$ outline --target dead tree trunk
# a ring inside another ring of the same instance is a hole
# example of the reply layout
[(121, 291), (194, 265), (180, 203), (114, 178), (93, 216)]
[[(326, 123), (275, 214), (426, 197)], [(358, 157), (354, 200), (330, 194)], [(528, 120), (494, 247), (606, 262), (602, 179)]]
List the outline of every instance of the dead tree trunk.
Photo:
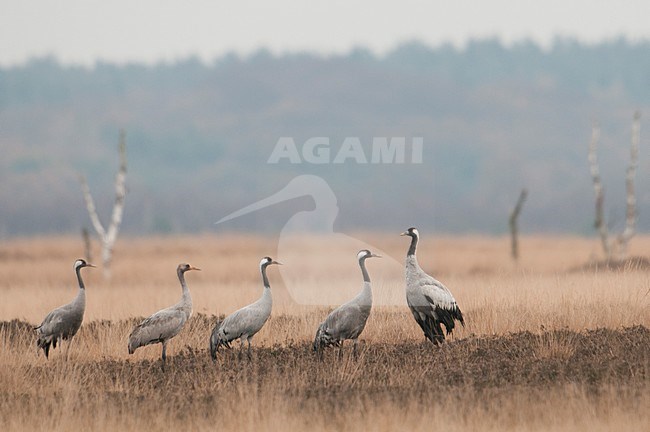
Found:
[(588, 157), (595, 195), (595, 215), (594, 226), (598, 231), (606, 260), (610, 260), (612, 255), (608, 229), (604, 216), (604, 190), (602, 184), (597, 156), (597, 146), (600, 135), (600, 129), (597, 123), (592, 126), (592, 135), (589, 147)]
[(514, 261), (517, 261), (519, 257), (518, 240), (518, 218), (521, 212), (522, 207), (526, 199), (527, 195), (527, 190), (523, 189), (521, 192), (517, 202), (509, 217), (509, 222), (511, 237), (511, 255)]
[(604, 216), (604, 192), (600, 176), (597, 155), (597, 144), (600, 133), (598, 125), (594, 125), (589, 150), (589, 162), (595, 194), (595, 226), (599, 233), (606, 261), (616, 261), (626, 259), (630, 239), (636, 234), (636, 203), (634, 182), (638, 163), (638, 154), (640, 139), (640, 114), (637, 110), (634, 115), (633, 119), (630, 156), (630, 162), (626, 172), (626, 221), (624, 231), (613, 240), (610, 236)]
[(123, 130), (120, 134), (119, 150), (120, 164), (119, 169), (115, 179), (115, 199), (110, 222), (108, 229), (105, 229), (98, 216), (96, 208), (85, 177), (81, 176), (80, 180), (86, 206), (88, 212), (93, 226), (101, 242), (103, 270), (105, 279), (110, 279), (111, 275), (111, 265), (113, 249), (119, 230), (122, 220), (126, 191), (125, 185), (127, 166), (125, 136)]
[(636, 229), (636, 201), (634, 183), (638, 162), (638, 151), (640, 139), (640, 112), (636, 111), (634, 115), (632, 129), (630, 157), (630, 162), (626, 172), (626, 224), (624, 229), (618, 239), (620, 260), (627, 258), (627, 251), (629, 240), (635, 235)]
[(84, 227), (82, 230), (82, 236), (84, 247), (84, 256), (87, 262), (92, 263), (92, 250), (90, 236), (87, 228)]

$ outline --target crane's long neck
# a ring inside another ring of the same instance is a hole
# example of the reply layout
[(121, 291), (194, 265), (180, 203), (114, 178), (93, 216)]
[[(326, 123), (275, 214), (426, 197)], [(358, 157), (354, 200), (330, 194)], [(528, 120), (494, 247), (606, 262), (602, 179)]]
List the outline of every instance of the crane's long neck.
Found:
[(183, 271), (179, 269), (177, 273), (182, 289), (182, 297), (181, 302), (185, 305), (190, 307), (191, 310), (192, 302), (190, 292), (185, 280), (184, 272)]
[(415, 248), (414, 244), (418, 241), (414, 238), (412, 245), (406, 258), (405, 274), (406, 276), (406, 286), (407, 292), (413, 289), (413, 287), (418, 285), (418, 278), (421, 277), (422, 270), (419, 265), (417, 258), (413, 250), (413, 254), (410, 251)]
[(260, 266), (261, 270), (262, 279), (265, 290), (268, 289), (270, 290), (270, 285), (266, 272), (267, 264), (264, 264)]
[(261, 272), (264, 289), (261, 297), (258, 301), (265, 305), (268, 308), (269, 314), (272, 303), (271, 287), (266, 273), (266, 269), (269, 264), (262, 264), (261, 267)]
[(418, 241), (418, 236), (416, 235), (412, 235), (411, 238), (412, 238), (410, 246), (408, 251), (407, 256), (415, 256), (416, 252), (417, 245)]
[(75, 271), (76, 271), (76, 275), (78, 280), (78, 283), (80, 290), (85, 290), (85, 286), (82, 278), (81, 275), (80, 271), (82, 267), (77, 267)]
[(363, 277), (364, 282), (370, 283), (370, 279), (365, 264), (365, 257), (364, 257), (359, 260), (359, 265), (361, 269)]
[(414, 234), (415, 235), (411, 235), (412, 240), (407, 254), (406, 261), (406, 269), (407, 279), (411, 279), (414, 275), (421, 271), (417, 259), (416, 254), (416, 250), (419, 238), (418, 239), (418, 235)]
[(78, 293), (75, 299), (74, 298), (74, 303), (78, 305), (83, 309), (81, 310), (85, 309), (85, 286), (82, 278), (80, 273), (81, 267), (80, 267), (75, 270), (78, 281), (79, 288)]
[(358, 301), (361, 305), (370, 306), (372, 303), (372, 292), (370, 279), (365, 265), (365, 258), (361, 258), (359, 262), (363, 277), (363, 287), (361, 291), (357, 297)]

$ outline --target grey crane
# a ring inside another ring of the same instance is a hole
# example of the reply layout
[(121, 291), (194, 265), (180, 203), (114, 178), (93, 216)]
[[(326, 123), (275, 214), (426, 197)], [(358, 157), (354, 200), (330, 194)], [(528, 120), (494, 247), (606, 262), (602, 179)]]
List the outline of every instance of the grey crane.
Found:
[(167, 342), (178, 334), (182, 329), (191, 315), (192, 311), (192, 301), (189, 290), (185, 281), (185, 272), (193, 270), (201, 270), (188, 264), (184, 263), (177, 266), (177, 273), (182, 289), (182, 296), (180, 301), (176, 304), (168, 308), (159, 311), (143, 321), (133, 329), (129, 337), (128, 346), (128, 350), (129, 354), (133, 354), (137, 348), (151, 344), (162, 343), (162, 369), (165, 369)]
[(411, 237), (411, 243), (407, 254), (405, 275), (406, 281), (406, 293), (407, 303), (416, 321), (422, 329), (426, 338), (436, 345), (441, 344), (445, 339), (445, 335), (442, 330), (441, 324), (445, 326), (446, 334), (451, 334), (455, 326), (455, 321), (459, 321), (464, 327), (464, 319), (461, 311), (455, 299), (451, 293), (443, 284), (424, 272), (419, 266), (416, 256), (416, 250), (419, 239), (419, 232), (416, 228), (412, 227), (400, 235)]
[(243, 308), (238, 310), (216, 324), (212, 332), (210, 340), (210, 353), (213, 360), (216, 360), (218, 350), (220, 346), (231, 347), (230, 342), (236, 339), (240, 339), (240, 344), (239, 359), (241, 356), (245, 340), (248, 344), (248, 359), (251, 360), (251, 340), (256, 333), (261, 329), (268, 319), (271, 313), (272, 307), (272, 301), (271, 290), (266, 270), (269, 265), (280, 265), (283, 263), (278, 262), (267, 256), (262, 259), (259, 264), (264, 288), (262, 296), (255, 302)]
[(343, 342), (348, 339), (353, 340), (353, 355), (357, 358), (357, 352), (358, 338), (364, 329), (372, 307), (372, 295), (371, 282), (365, 264), (365, 259), (373, 257), (381, 257), (372, 253), (368, 250), (361, 250), (357, 255), (358, 262), (363, 276), (363, 286), (358, 295), (348, 302), (340, 306), (330, 313), (324, 321), (319, 325), (313, 345), (313, 350), (322, 358), (323, 348), (333, 345), (339, 347), (339, 358), (342, 357)]
[(82, 259), (77, 259), (74, 264), (74, 268), (77, 278), (79, 286), (78, 294), (72, 302), (55, 309), (48, 313), (41, 324), (35, 328), (38, 337), (37, 342), (38, 349), (43, 349), (46, 358), (49, 358), (50, 345), (54, 349), (61, 340), (69, 340), (65, 353), (66, 359), (73, 338), (81, 326), (85, 309), (85, 286), (80, 273), (80, 270), (85, 267), (96, 267)]

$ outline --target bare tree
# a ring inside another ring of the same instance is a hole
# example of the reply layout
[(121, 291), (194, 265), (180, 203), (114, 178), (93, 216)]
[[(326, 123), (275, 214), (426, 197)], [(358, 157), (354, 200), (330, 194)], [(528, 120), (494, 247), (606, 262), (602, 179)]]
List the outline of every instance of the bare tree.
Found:
[(527, 197), (527, 189), (522, 189), (516, 204), (510, 215), (509, 219), (509, 223), (511, 235), (511, 255), (513, 260), (517, 261), (519, 256), (518, 241), (518, 218), (521, 212), (524, 203)]
[(634, 183), (638, 162), (638, 151), (640, 140), (640, 112), (636, 111), (633, 117), (630, 157), (630, 162), (626, 172), (626, 221), (624, 231), (614, 239), (611, 239), (604, 215), (604, 190), (601, 179), (597, 155), (597, 146), (600, 136), (600, 130), (597, 124), (593, 125), (588, 157), (595, 195), (595, 220), (594, 224), (599, 233), (604, 254), (607, 261), (619, 261), (627, 258), (628, 245), (631, 238), (636, 234), (636, 203)]
[(626, 224), (624, 229), (618, 239), (620, 258), (625, 259), (627, 256), (627, 249), (629, 241), (636, 233), (636, 222), (637, 218), (636, 209), (636, 201), (634, 183), (638, 162), (638, 153), (640, 138), (640, 112), (636, 111), (633, 118), (630, 157), (630, 162), (626, 172)]
[(83, 229), (82, 227), (82, 236), (84, 247), (84, 254), (86, 261), (92, 263), (92, 250), (90, 237), (88, 229), (84, 227)]
[(118, 234), (122, 219), (126, 193), (126, 189), (125, 185), (127, 166), (125, 135), (124, 131), (120, 131), (119, 150), (120, 163), (119, 170), (115, 178), (115, 199), (110, 222), (108, 229), (105, 229), (98, 216), (96, 208), (86, 180), (84, 176), (80, 178), (82, 190), (86, 206), (88, 212), (93, 226), (101, 242), (103, 269), (105, 278), (110, 280), (111, 274), (110, 269), (114, 245)]
[(597, 156), (597, 145), (600, 135), (600, 130), (599, 126), (596, 122), (592, 128), (592, 135), (589, 147), (588, 157), (595, 195), (595, 214), (594, 227), (598, 230), (601, 240), (603, 250), (607, 260), (611, 260), (611, 247), (608, 229), (604, 216), (604, 190), (602, 184)]

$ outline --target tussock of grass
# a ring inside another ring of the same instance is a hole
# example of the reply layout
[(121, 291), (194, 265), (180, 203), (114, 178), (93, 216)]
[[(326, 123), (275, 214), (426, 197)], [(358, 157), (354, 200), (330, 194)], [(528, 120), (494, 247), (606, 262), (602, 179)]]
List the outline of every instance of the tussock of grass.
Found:
[[(650, 402), (650, 359), (646, 353), (650, 342), (650, 329), (640, 326), (616, 330), (522, 332), (500, 336), (469, 337), (438, 347), (415, 341), (394, 343), (380, 342), (363, 344), (359, 359), (354, 361), (348, 348), (341, 362), (335, 350), (327, 351), (323, 362), (319, 362), (307, 341), (292, 341), (255, 349), (252, 362), (238, 360), (235, 350), (222, 352), (215, 364), (209, 357), (207, 348), (192, 344), (180, 347), (168, 359), (167, 371), (162, 373), (158, 358), (105, 356), (92, 347), (101, 344), (101, 336), (119, 329), (129, 329), (133, 320), (117, 322), (90, 322), (77, 349), (67, 362), (59, 352), (49, 362), (26, 350), (35, 339), (25, 323), (18, 321), (0, 323), (1, 363), (11, 365), (0, 373), (1, 400), (0, 427), (6, 429), (18, 425), (30, 429), (43, 427), (39, 419), (47, 419), (54, 429), (82, 428), (131, 430), (179, 424), (205, 430), (216, 424), (229, 429), (273, 429), (281, 426), (322, 430), (331, 428), (362, 429), (370, 427), (393, 429), (399, 427), (398, 418), (412, 429), (428, 430), (432, 421), (453, 429), (518, 430), (524, 427), (542, 428), (545, 423), (558, 426), (603, 424), (612, 426), (625, 416), (625, 425), (635, 427), (649, 419), (647, 411), (636, 411), (640, 404)], [(187, 330), (206, 336), (209, 332), (213, 319), (200, 315), (192, 318)], [(281, 315), (269, 324), (295, 325), (297, 318)], [(567, 409), (567, 405), (583, 410), (578, 412)], [(587, 417), (586, 412), (598, 412), (594, 417)]]

